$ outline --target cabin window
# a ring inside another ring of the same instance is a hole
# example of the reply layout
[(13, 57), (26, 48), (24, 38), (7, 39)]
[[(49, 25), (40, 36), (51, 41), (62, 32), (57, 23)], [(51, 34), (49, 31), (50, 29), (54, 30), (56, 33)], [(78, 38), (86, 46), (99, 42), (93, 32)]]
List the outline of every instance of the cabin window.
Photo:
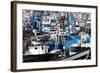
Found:
[(37, 50), (37, 47), (35, 47), (35, 50)]
[(42, 45), (42, 49), (43, 51), (43, 47)]

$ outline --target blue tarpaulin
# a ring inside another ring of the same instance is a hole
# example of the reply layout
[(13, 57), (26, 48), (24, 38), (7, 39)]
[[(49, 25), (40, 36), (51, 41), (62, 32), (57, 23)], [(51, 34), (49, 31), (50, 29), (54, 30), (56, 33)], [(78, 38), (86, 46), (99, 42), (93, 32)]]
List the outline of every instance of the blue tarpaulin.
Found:
[(67, 49), (72, 45), (79, 42), (78, 40), (82, 39), (81, 38), (80, 36), (75, 36), (73, 37), (68, 40), (66, 40), (65, 49)]

